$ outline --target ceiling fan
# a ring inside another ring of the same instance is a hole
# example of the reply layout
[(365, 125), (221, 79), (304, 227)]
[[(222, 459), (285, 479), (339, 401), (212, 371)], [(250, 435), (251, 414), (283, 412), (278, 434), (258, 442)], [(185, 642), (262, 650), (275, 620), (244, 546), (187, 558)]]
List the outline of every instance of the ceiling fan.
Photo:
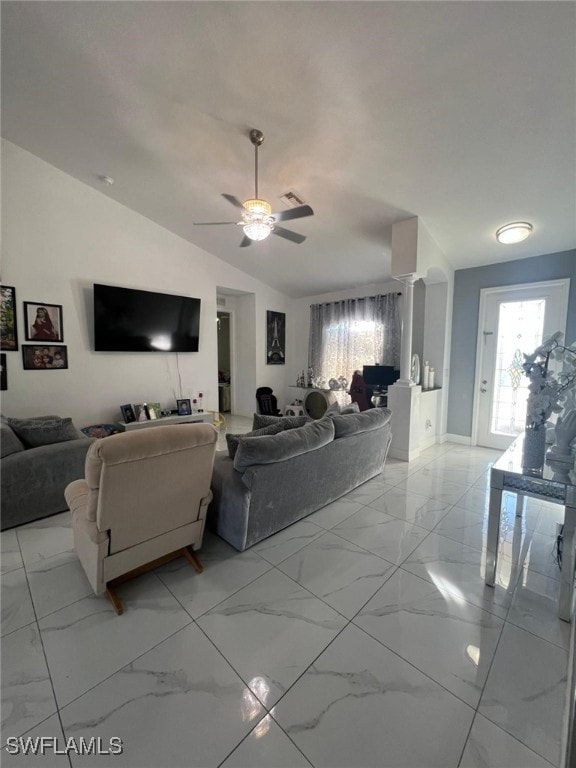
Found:
[(302, 235), (278, 226), (276, 222), (289, 220), (314, 215), (313, 209), (308, 205), (303, 205), (284, 211), (273, 213), (271, 206), (268, 202), (258, 197), (258, 149), (264, 140), (264, 135), (260, 130), (252, 129), (249, 134), (251, 142), (255, 149), (255, 193), (254, 198), (245, 200), (243, 203), (233, 195), (225, 194), (221, 195), (237, 208), (242, 209), (242, 220), (227, 222), (193, 222), (197, 226), (207, 226), (233, 224), (243, 227), (244, 235), (239, 247), (245, 247), (249, 245), (255, 240), (265, 240), (271, 233), (298, 244), (302, 243), (306, 238)]

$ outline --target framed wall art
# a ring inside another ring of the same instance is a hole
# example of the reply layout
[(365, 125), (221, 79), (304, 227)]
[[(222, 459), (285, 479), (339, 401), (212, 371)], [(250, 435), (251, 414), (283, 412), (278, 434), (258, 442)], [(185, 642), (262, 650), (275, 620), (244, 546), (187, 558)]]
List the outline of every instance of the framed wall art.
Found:
[(16, 296), (14, 287), (2, 285), (0, 288), (0, 349), (8, 351), (13, 351), (18, 350), (17, 321), (16, 314)]
[(68, 362), (67, 347), (64, 345), (57, 346), (47, 345), (26, 345), (22, 344), (23, 366), (24, 370), (59, 370), (68, 368)]
[(59, 342), (63, 341), (62, 305), (49, 304), (45, 302), (24, 302), (25, 337), (27, 341)]
[(267, 351), (267, 364), (274, 365), (281, 365), (285, 364), (285, 335), (286, 317), (285, 313), (273, 311), (267, 311), (266, 339)]

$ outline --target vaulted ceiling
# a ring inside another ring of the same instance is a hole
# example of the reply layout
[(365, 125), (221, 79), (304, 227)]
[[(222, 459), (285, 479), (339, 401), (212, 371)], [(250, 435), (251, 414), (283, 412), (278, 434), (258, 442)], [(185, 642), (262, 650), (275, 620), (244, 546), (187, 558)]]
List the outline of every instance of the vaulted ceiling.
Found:
[[(201, 247), (291, 296), (302, 296), (389, 279), (391, 223), (418, 215), (455, 269), (576, 248), (576, 6), (573, 2), (281, 2), (2, 2), (2, 136)], [(285, 207), (278, 196), (292, 190), (313, 207), (316, 215), (283, 225), (307, 237), (301, 246), (276, 237), (239, 249), (240, 227), (195, 227), (193, 222), (234, 220), (238, 214), (221, 193), (244, 199), (253, 195), (253, 149), (247, 135), (254, 126), (266, 134), (260, 153), (260, 193), (277, 211)], [(535, 232), (525, 243), (506, 247), (495, 242), (494, 232), (501, 224), (517, 219), (531, 221)], [(114, 176), (114, 186), (102, 185), (100, 175)]]

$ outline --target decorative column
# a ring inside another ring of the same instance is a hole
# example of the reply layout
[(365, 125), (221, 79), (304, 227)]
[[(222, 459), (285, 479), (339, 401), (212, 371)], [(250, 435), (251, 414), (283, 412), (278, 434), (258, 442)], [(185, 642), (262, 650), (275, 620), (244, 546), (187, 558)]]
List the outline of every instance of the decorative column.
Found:
[(404, 274), (394, 277), (404, 284), (403, 299), (400, 368), (400, 378), (388, 390), (388, 406), (392, 413), (391, 419), (392, 427), (392, 441), (389, 455), (394, 458), (409, 461), (418, 457), (420, 453), (419, 445), (420, 425), (420, 401), (421, 387), (415, 385), (411, 378), (413, 305), (414, 284), (419, 276), (415, 273)]
[(419, 276), (415, 274), (409, 274), (396, 277), (395, 278), (404, 284), (403, 299), (400, 365), (400, 376), (395, 385), (402, 386), (415, 386), (411, 378), (412, 356), (412, 337), (413, 315), (413, 304), (414, 284)]

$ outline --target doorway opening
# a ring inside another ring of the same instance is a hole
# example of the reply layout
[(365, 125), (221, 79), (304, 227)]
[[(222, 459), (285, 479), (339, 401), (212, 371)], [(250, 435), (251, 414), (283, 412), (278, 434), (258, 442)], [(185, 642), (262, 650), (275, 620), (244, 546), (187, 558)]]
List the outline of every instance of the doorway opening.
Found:
[(218, 380), (219, 402), (219, 411), (222, 413), (230, 413), (232, 408), (232, 361), (231, 338), (231, 317), (229, 312), (221, 311), (217, 311), (217, 335), (218, 357)]

